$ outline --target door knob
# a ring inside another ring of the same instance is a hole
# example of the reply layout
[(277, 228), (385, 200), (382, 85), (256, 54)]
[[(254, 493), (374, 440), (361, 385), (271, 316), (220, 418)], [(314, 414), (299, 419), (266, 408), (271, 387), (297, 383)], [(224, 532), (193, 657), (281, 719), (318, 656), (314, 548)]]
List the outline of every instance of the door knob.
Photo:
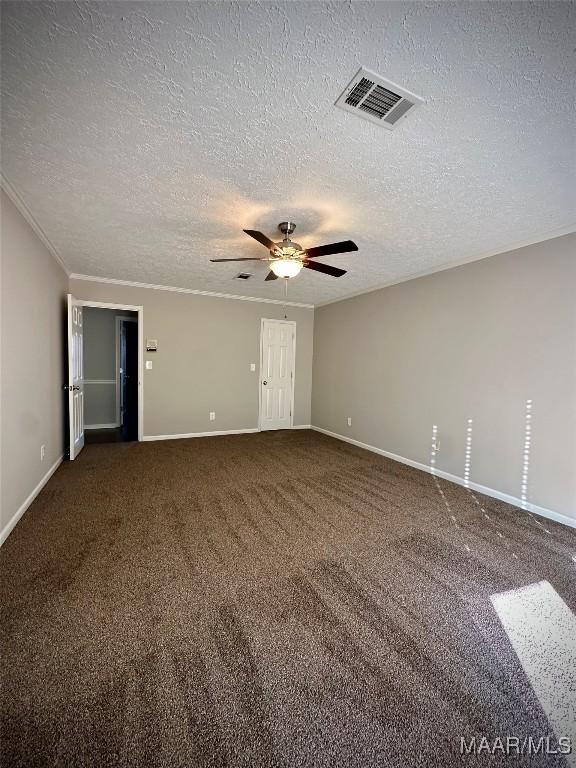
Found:
[(76, 385), (74, 385), (71, 387), (72, 391), (78, 391), (80, 390), (80, 386)]
[(267, 381), (263, 381), (263, 385), (267, 385)]

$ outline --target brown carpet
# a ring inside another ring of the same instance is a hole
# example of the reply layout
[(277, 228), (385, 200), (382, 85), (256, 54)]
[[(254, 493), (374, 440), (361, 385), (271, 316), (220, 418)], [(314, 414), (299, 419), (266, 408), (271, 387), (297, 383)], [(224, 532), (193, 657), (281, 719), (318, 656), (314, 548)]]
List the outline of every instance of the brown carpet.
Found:
[(304, 431), (148, 443), (87, 446), (76, 462), (62, 465), (0, 550), (3, 686), (2, 766), (292, 766), (366, 768), (374, 766), (565, 765), (561, 756), (460, 758), (460, 736), (554, 736), (491, 604), (490, 594), (547, 579), (574, 611), (576, 532), (551, 522), (541, 526), (527, 513), (324, 436)]

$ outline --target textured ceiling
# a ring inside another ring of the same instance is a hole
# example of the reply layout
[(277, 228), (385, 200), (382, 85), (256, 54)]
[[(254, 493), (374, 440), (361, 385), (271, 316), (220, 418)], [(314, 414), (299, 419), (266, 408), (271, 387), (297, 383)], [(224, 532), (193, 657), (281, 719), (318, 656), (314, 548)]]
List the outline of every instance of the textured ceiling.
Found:
[[(251, 264), (209, 264), (209, 257), (265, 255), (264, 249), (240, 231), (254, 227), (273, 237), (279, 221), (289, 218), (297, 222), (296, 240), (309, 246), (351, 237), (359, 244), (359, 253), (323, 259), (350, 272), (340, 280), (306, 271), (289, 284), (289, 299), (317, 304), (533, 239), (568, 226), (575, 222), (575, 93), (576, 7), (572, 3), (234, 2), (2, 3), (2, 170), (71, 271), (84, 274), (260, 297), (282, 298), (282, 285), (263, 282), (265, 267), (255, 262), (251, 281), (234, 281), (233, 276)], [(426, 103), (391, 133), (334, 107), (334, 102), (361, 64), (426, 98)]]

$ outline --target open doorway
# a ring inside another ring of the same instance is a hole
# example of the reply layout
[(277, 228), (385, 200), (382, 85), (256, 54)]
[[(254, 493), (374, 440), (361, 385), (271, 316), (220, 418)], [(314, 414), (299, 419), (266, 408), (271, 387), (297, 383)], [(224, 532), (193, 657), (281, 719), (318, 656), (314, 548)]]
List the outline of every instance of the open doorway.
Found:
[(139, 416), (138, 399), (139, 364), (138, 359), (138, 313), (130, 310), (83, 306), (83, 400), (85, 443), (133, 441), (138, 440), (138, 420)]

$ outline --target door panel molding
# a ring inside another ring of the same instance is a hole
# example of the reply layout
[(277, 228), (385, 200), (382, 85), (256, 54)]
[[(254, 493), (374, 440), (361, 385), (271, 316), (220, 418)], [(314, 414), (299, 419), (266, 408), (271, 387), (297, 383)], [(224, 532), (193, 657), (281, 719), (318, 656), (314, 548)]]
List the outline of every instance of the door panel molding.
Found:
[(67, 330), (68, 352), (67, 392), (68, 396), (68, 430), (69, 442), (68, 453), (70, 460), (74, 460), (84, 446), (84, 394), (83, 365), (83, 336), (82, 321), (83, 309), (81, 304), (69, 293), (67, 297)]
[[(261, 318), (260, 345), (259, 408), (258, 426), (261, 431), (292, 428), (294, 421), (295, 372), (297, 321), (279, 320), (272, 318)], [(274, 332), (274, 328), (287, 330), (291, 336), (286, 345)], [(264, 385), (264, 380), (273, 382), (271, 386)], [(285, 386), (288, 378), (290, 383)], [(276, 352), (273, 348), (276, 343)], [(274, 335), (273, 341), (270, 333)]]

